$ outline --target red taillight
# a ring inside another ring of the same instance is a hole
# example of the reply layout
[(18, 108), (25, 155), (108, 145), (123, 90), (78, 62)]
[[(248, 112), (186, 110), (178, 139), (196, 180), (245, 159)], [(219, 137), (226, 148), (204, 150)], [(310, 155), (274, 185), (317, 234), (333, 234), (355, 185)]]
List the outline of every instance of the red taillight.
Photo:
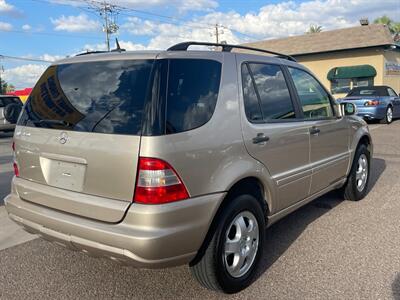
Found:
[(15, 150), (15, 142), (12, 143), (13, 157), (13, 164), (14, 172), (15, 176), (19, 177), (19, 170), (18, 165), (16, 161)]
[(364, 106), (378, 106), (379, 104), (379, 100), (368, 100), (370, 101), (366, 101), (364, 104)]
[(16, 162), (13, 163), (14, 172), (15, 176), (19, 177), (19, 171), (18, 166)]
[(162, 160), (153, 158), (139, 157), (137, 180), (135, 191), (134, 202), (145, 204), (159, 204), (172, 202), (182, 200), (189, 198), (189, 195), (183, 183), (174, 169), (166, 162)]

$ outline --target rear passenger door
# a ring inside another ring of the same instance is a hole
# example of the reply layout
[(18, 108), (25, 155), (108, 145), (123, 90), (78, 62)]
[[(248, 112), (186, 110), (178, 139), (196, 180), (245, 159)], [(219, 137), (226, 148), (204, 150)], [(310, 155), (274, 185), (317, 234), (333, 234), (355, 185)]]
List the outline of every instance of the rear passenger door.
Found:
[(292, 79), (297, 95), (298, 101), (301, 107), (304, 121), (308, 128), (310, 135), (310, 143), (311, 147), (310, 158), (312, 166), (312, 178), (310, 194), (313, 194), (322, 190), (337, 181), (345, 177), (349, 163), (350, 156), (349, 149), (349, 128), (345, 118), (336, 116), (333, 107), (332, 99), (319, 82), (309, 73), (304, 70), (290, 67), (288, 69)]
[(277, 203), (273, 209), (272, 213), (285, 208), (308, 196), (311, 179), (311, 171), (309, 167), (309, 136), (308, 127), (299, 122), (299, 108), (297, 107), (287, 83), (285, 73), (281, 66), (276, 64), (244, 62), (240, 66), (242, 77), (243, 104), (242, 123), (243, 136), (248, 153), (263, 164), (268, 170), (276, 185)]

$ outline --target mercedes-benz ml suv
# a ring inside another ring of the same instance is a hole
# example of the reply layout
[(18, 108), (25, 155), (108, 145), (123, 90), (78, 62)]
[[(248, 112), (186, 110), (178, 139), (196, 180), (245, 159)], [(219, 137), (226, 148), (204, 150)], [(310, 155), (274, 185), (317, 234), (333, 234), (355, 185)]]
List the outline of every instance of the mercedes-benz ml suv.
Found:
[(188, 47), (199, 43), (189, 42), (176, 45), (165, 51), (149, 52), (117, 52), (81, 55), (54, 63), (44, 73), (34, 88), (19, 118), (14, 137), (15, 171), (11, 194), (4, 200), (10, 218), (30, 232), (74, 249), (144, 268), (157, 268), (189, 264), (193, 274), (204, 287), (229, 293), (239, 292), (254, 280), (264, 245), (265, 228), (296, 209), (331, 190), (340, 189), (346, 199), (359, 200), (366, 195), (369, 177), (372, 145), (366, 122), (355, 116), (354, 104), (338, 105), (311, 72), (288, 56), (257, 49), (274, 55), (259, 55), (234, 51), (238, 46), (200, 43), (207, 46), (218, 46), (222, 51), (188, 51)]

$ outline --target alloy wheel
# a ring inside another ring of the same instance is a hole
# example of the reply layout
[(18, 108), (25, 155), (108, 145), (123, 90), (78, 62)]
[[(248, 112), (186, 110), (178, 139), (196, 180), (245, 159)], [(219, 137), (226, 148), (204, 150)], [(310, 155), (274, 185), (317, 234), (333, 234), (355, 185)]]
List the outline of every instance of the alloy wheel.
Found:
[(225, 241), (223, 255), (226, 268), (228, 272), (232, 277), (237, 278), (243, 276), (251, 267), (257, 254), (259, 239), (259, 226), (256, 218), (250, 211), (243, 211), (237, 215), (228, 227), (225, 236)]
[(356, 185), (359, 192), (362, 192), (364, 189), (366, 185), (368, 177), (368, 162), (367, 158), (365, 154), (363, 154), (359, 156), (356, 173)]

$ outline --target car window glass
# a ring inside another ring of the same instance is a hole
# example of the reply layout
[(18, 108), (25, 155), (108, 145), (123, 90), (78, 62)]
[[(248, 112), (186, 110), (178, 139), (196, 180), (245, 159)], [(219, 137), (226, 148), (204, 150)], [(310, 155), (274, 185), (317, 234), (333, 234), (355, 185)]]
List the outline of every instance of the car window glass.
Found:
[(290, 74), (291, 74), (300, 100), (304, 115), (304, 118), (309, 119), (316, 119), (332, 117), (333, 115), (333, 111), (328, 94), (318, 82), (315, 78), (308, 73), (302, 70), (294, 68), (289, 68)]
[(397, 97), (397, 94), (390, 88), (387, 89), (387, 90), (390, 97)]
[(8, 104), (17, 103), (15, 104), (20, 104), (20, 102), (19, 98), (13, 97), (1, 97), (0, 100), (0, 107), (4, 107), (8, 105)]
[(281, 67), (277, 65), (256, 63), (250, 63), (249, 65), (254, 81), (255, 87), (259, 97), (262, 115), (264, 121), (287, 119), (292, 119), (296, 117), (293, 105), (287, 84)]
[(117, 60), (115, 61), (105, 61), (64, 64), (49, 67), (42, 76), (32, 91), (19, 121), (19, 125), (34, 127), (41, 127), (86, 132), (96, 132), (112, 134), (128, 134), (137, 135), (141, 133), (142, 116), (144, 103), (148, 91), (150, 73), (154, 60)]
[(247, 64), (242, 64), (242, 78), (243, 96), (245, 111), (247, 119), (251, 122), (259, 122), (263, 119), (259, 102), (257, 97), (252, 78), (249, 72)]
[(167, 93), (166, 134), (175, 133), (190, 130), (205, 124), (211, 117), (214, 111), (219, 91), (221, 68), (221, 63), (212, 60), (190, 59), (172, 59), (169, 64), (169, 71)]

